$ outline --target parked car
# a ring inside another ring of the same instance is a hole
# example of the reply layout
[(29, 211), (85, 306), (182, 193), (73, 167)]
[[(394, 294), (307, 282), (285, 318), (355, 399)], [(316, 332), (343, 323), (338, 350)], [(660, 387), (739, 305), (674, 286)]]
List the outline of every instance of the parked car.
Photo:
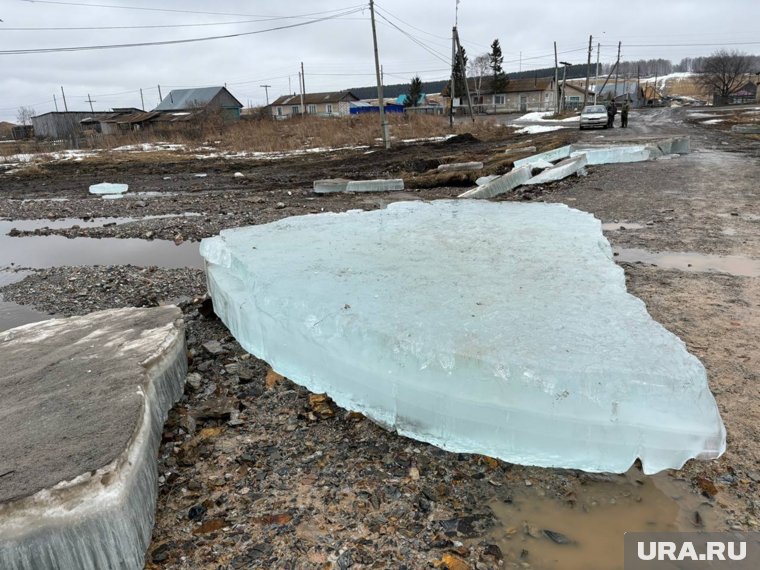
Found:
[(580, 129), (601, 127), (602, 128), (607, 128), (608, 116), (606, 107), (602, 105), (591, 105), (583, 108), (580, 117)]

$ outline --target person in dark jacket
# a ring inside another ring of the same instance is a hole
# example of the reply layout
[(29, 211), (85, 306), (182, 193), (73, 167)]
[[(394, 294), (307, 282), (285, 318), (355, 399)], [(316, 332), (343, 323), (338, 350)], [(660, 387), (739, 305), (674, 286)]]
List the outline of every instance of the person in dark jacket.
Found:
[(629, 100), (628, 102), (627, 98), (622, 107), (621, 112), (621, 128), (627, 128), (628, 124), (628, 116), (630, 108)]
[(614, 119), (617, 112), (617, 108), (616, 104), (614, 100), (612, 100), (609, 105), (607, 111), (608, 115), (608, 119), (607, 128), (614, 128)]

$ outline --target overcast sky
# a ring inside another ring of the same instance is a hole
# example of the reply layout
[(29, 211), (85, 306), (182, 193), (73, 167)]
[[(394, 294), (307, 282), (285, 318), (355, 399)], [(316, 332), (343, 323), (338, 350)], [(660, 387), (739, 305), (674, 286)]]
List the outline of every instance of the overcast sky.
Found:
[[(344, 89), (374, 84), (374, 65), (368, 4), (356, 13), (345, 14), (353, 8), (362, 8), (359, 0), (96, 0), (48, 1), (2, 0), (0, 6), (0, 51), (167, 41), (250, 32), (309, 22), (339, 14), (345, 15), (306, 25), (231, 38), (183, 44), (83, 51), (18, 54), (0, 53), (0, 120), (14, 121), (19, 105), (32, 106), (38, 114), (54, 110), (54, 93), (62, 111), (61, 86), (65, 89), (69, 110), (90, 110), (86, 95), (91, 94), (95, 111), (121, 106), (142, 107), (139, 91), (142, 87), (146, 110), (159, 104), (158, 84), (165, 96), (173, 88), (228, 84), (229, 90), (245, 105), (265, 104), (264, 84), (269, 84), (269, 99), (297, 90), (300, 62), (304, 63), (306, 88), (308, 92)], [(706, 55), (721, 47), (760, 54), (760, 2), (756, 0), (642, 0), (630, 3), (589, 0), (524, 2), (509, 0), (460, 0), (458, 15), (459, 35), (470, 59), (489, 50), (490, 43), (497, 37), (503, 48), (506, 72), (553, 66), (553, 41), (557, 41), (561, 60), (577, 63), (585, 62), (589, 34), (594, 36), (594, 60), (597, 42), (601, 42), (601, 61), (614, 61), (618, 40), (623, 42), (622, 59), (665, 57), (677, 63), (682, 57)], [(424, 80), (445, 79), (448, 74), (456, 0), (378, 0), (378, 46), (386, 84), (405, 83), (417, 74)], [(175, 26), (134, 29), (16, 30), (11, 28), (90, 27), (117, 27), (122, 26)]]

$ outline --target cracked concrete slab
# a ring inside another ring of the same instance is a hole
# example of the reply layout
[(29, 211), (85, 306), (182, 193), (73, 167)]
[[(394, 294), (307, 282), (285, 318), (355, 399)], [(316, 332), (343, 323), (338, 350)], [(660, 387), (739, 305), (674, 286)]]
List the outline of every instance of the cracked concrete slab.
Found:
[(187, 364), (182, 316), (179, 308), (169, 306), (145, 309), (132, 308), (103, 311), (84, 316), (44, 321), (0, 332), (0, 394), (0, 476), (0, 568), (142, 568), (144, 553), (150, 541), (157, 485), (156, 454), (168, 409), (182, 394)]

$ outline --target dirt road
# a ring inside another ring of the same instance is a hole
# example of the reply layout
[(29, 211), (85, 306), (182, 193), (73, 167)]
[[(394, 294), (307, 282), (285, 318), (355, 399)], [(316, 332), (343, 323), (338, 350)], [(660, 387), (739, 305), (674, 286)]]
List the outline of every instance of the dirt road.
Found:
[[(688, 109), (655, 109), (631, 113), (629, 129), (579, 132), (575, 129), (518, 137), (509, 134), (500, 142), (459, 141), (395, 149), (392, 153), (357, 151), (274, 161), (170, 160), (117, 163), (106, 160), (45, 167), (39, 175), (3, 178), (0, 215), (12, 219), (125, 215), (136, 220), (115, 226), (42, 230), (69, 236), (138, 237), (197, 239), (242, 223), (257, 223), (308, 212), (380, 207), (394, 199), (430, 199), (456, 196), (468, 180), (437, 180), (426, 172), (444, 161), (484, 160), (493, 171), (506, 168), (502, 150), (526, 142), (546, 147), (578, 139), (587, 142), (623, 141), (677, 134), (689, 134), (693, 150), (689, 156), (643, 163), (590, 167), (588, 175), (500, 199), (541, 199), (592, 212), (606, 224), (606, 236), (621, 255), (630, 291), (644, 300), (653, 317), (681, 338), (704, 363), (728, 431), (728, 451), (719, 461), (688, 463), (684, 470), (646, 479), (634, 469), (625, 477), (522, 467), (477, 456), (452, 454), (388, 433), (359, 416), (345, 412), (271, 372), (264, 363), (246, 354), (203, 304), (204, 285), (201, 270), (120, 266), (45, 269), (1, 291), (7, 299), (50, 312), (76, 314), (117, 306), (178, 302), (186, 317), (191, 360), (187, 393), (169, 418), (161, 451), (160, 491), (154, 540), (148, 555), (148, 568), (557, 568), (570, 569), (559, 535), (576, 542), (574, 568), (622, 568), (614, 537), (625, 529), (760, 529), (760, 415), (758, 382), (760, 277), (750, 275), (760, 256), (759, 143), (689, 121)], [(340, 176), (370, 178), (400, 175), (432, 185), (397, 195), (314, 196), (309, 190), (314, 179)], [(104, 180), (129, 182), (135, 191), (159, 193), (122, 201), (106, 201), (86, 195), (86, 185)], [(704, 271), (721, 259), (704, 255), (729, 256), (747, 272)], [(164, 219), (144, 217), (185, 212), (202, 215)], [(668, 252), (691, 253), (689, 258), (648, 255)], [(597, 558), (600, 544), (608, 558)]]

